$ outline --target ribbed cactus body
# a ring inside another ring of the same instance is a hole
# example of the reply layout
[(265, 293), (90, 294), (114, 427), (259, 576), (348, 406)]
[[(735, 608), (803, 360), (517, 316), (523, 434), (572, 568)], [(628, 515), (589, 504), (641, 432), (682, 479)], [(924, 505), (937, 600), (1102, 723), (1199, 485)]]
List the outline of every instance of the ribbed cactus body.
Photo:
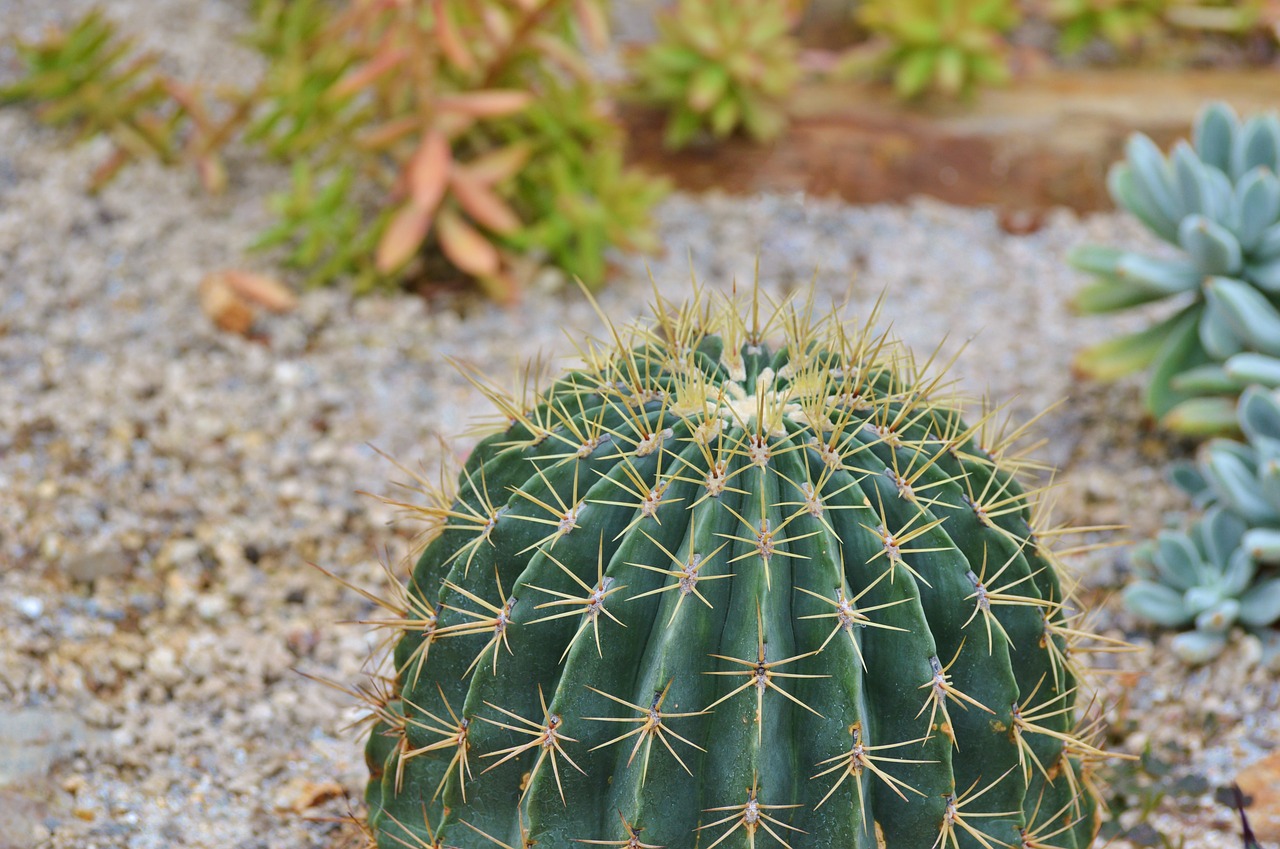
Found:
[(831, 323), (808, 330), (801, 314), (780, 309), (771, 320), (791, 328), (777, 349), (729, 303), (720, 313), (696, 306), (589, 358), (587, 366), (550, 386), (527, 410), (503, 401), (511, 422), (471, 453), (453, 501), (424, 509), (439, 525), (411, 577), (403, 635), (395, 649), (396, 682), (368, 744), (370, 821), (380, 846), (491, 846), (848, 847), (1088, 846), (1097, 825), (1086, 772), (1097, 751), (1075, 733), (1076, 680), (1069, 657), (1073, 637), (1052, 559), (1031, 529), (1033, 502), (998, 458), (1004, 445), (980, 444), (984, 428), (968, 429), (898, 349)]

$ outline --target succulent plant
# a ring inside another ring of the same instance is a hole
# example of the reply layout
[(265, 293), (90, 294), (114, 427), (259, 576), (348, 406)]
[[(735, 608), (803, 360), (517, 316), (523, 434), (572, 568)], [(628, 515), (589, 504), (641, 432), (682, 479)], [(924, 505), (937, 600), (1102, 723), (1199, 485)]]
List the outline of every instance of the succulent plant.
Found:
[(1167, 159), (1147, 136), (1136, 134), (1128, 141), (1126, 161), (1112, 168), (1108, 181), (1113, 199), (1162, 239), (1181, 249), (1176, 257), (1154, 257), (1118, 248), (1090, 246), (1074, 251), (1070, 262), (1098, 278), (1078, 294), (1075, 305), (1083, 312), (1110, 312), (1170, 297), (1183, 301), (1180, 310), (1152, 327), (1082, 351), (1076, 365), (1084, 373), (1106, 379), (1151, 366), (1153, 373), (1146, 397), (1147, 409), (1173, 429), (1190, 433), (1212, 433), (1234, 426), (1234, 396), (1257, 376), (1275, 375), (1274, 357), (1280, 354), (1280, 181), (1275, 174), (1280, 163), (1280, 118), (1270, 113), (1241, 122), (1228, 106), (1216, 102), (1205, 109), (1196, 124), (1192, 145), (1180, 140)]
[(1005, 35), (1020, 20), (1017, 8), (1011, 0), (869, 0), (857, 11), (860, 22), (887, 42), (882, 62), (893, 71), (896, 91), (903, 98), (915, 98), (931, 90), (950, 97), (970, 95), (977, 86), (1003, 83), (1009, 78)]
[(1047, 8), (1049, 18), (1060, 27), (1059, 46), (1064, 53), (1075, 53), (1099, 36), (1120, 50), (1132, 50), (1146, 37), (1162, 28), (1162, 13), (1169, 4), (1169, 0), (1049, 0)]
[(621, 154), (621, 128), (607, 115), (603, 89), (582, 55), (582, 42), (601, 44), (608, 37), (602, 0), (274, 0), (256, 1), (253, 42), (267, 60), (266, 73), (251, 89), (220, 92), (217, 105), (208, 103), (200, 89), (158, 74), (148, 56), (132, 57), (132, 48), (99, 13), (91, 13), (66, 32), (54, 31), (42, 42), (18, 45), (27, 76), (0, 92), (0, 102), (34, 101), (42, 118), (111, 137), (118, 149), (94, 180), (101, 184), (133, 157), (191, 161), (211, 191), (226, 184), (220, 153), (233, 138), (255, 143), (292, 167), (293, 185), (271, 202), (280, 220), (258, 239), (258, 247), (285, 246), (287, 263), (303, 270), (312, 285), (351, 280), (357, 291), (399, 285), (411, 279), (470, 279), (498, 300), (517, 299), (526, 271), (547, 260), (592, 286), (602, 284), (608, 247), (643, 248), (652, 242), (648, 212), (666, 185), (626, 166)]
[(666, 133), (666, 145), (679, 149), (705, 133), (719, 140), (740, 129), (757, 142), (776, 137), (786, 126), (785, 99), (799, 78), (796, 43), (789, 33), (793, 23), (789, 0), (680, 0), (675, 7), (657, 16), (659, 38), (638, 54), (632, 66), (641, 98), (670, 110)]
[(512, 397), (471, 376), (497, 407), (499, 423), (468, 457), (453, 492), (422, 484), (427, 501), (408, 508), (428, 524), (424, 547), (406, 585), (395, 581), (379, 621), (394, 636), (394, 677), (363, 691), (375, 722), (367, 742), (369, 823), (380, 847), (711, 846), (1058, 847), (1088, 847), (1098, 825), (1089, 772), (1102, 753), (1077, 715), (1079, 640), (1088, 639), (1064, 592), (1035, 494), (1016, 480), (1025, 461), (990, 417), (967, 427), (943, 387), (890, 339), (851, 327), (812, 304), (773, 304), (757, 290), (751, 299), (697, 297), (681, 309), (659, 300), (652, 323), (582, 342), (583, 364), (538, 392)]
[(90, 186), (95, 191), (107, 184), (125, 165), (138, 160), (155, 159), (168, 164), (184, 161), (194, 166), (207, 190), (215, 194), (225, 188), (226, 176), (220, 150), (245, 122), (249, 104), (243, 101), (224, 104), (215, 118), (198, 87), (180, 83), (158, 72), (154, 56), (135, 52), (132, 41), (120, 35), (114, 23), (98, 10), (92, 10), (68, 28), (51, 27), (41, 41), (15, 43), (17, 53), (26, 66), (23, 77), (0, 90), (0, 104), (35, 102), (37, 117), (52, 125), (73, 127), (82, 140), (101, 134), (112, 142), (113, 152), (93, 173)]
[(1201, 504), (1208, 505), (1207, 513), (1186, 532), (1164, 531), (1156, 542), (1135, 551), (1135, 562), (1143, 578), (1125, 589), (1125, 601), (1133, 612), (1159, 625), (1176, 628), (1194, 625), (1195, 630), (1176, 635), (1171, 646), (1188, 663), (1202, 663), (1218, 655), (1225, 646), (1232, 626), (1241, 625), (1252, 630), (1263, 629), (1280, 619), (1280, 514), (1280, 398), (1254, 386), (1243, 394), (1239, 408), (1240, 426), (1248, 438), (1248, 444), (1222, 439), (1203, 445), (1198, 467), (1178, 466), (1174, 480)]

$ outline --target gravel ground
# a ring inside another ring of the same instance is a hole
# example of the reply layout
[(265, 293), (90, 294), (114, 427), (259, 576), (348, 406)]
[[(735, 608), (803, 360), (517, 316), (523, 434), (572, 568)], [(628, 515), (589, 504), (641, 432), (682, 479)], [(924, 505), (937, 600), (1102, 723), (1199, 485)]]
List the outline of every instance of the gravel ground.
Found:
[[(356, 682), (372, 638), (356, 627), (333, 624), (369, 613), (362, 601), (305, 565), (314, 561), (365, 587), (377, 585), (379, 556), (396, 563), (408, 548), (411, 529), (389, 527), (390, 510), (357, 490), (386, 491), (395, 472), (369, 445), (430, 471), (438, 464), (436, 437), (460, 435), (485, 405), (445, 359), (461, 359), (508, 383), (535, 352), (560, 358), (573, 349), (568, 337), (601, 330), (577, 292), (534, 292), (509, 312), (467, 296), (350, 298), (339, 291), (310, 292), (291, 314), (262, 319), (249, 339), (217, 332), (197, 306), (194, 287), (208, 271), (245, 263), (243, 250), (268, 221), (263, 198), (285, 181), (283, 172), (237, 155), (229, 193), (214, 201), (201, 194), (188, 174), (134, 166), (97, 198), (82, 190), (104, 147), (72, 145), (19, 110), (0, 110), (0, 634), (0, 847), (330, 847), (353, 830), (325, 820), (357, 809), (364, 773), (358, 744), (343, 728), (358, 716), (348, 699), (292, 670)], [(750, 281), (757, 256), (764, 288), (775, 294), (815, 287), (821, 300), (850, 296), (849, 316), (858, 318), (884, 292), (883, 321), (921, 352), (941, 343), (964, 393), (988, 395), (1022, 420), (1063, 399), (1041, 419), (1042, 454), (1059, 466), (1059, 519), (1076, 524), (1127, 523), (1136, 539), (1175, 519), (1184, 504), (1162, 481), (1162, 465), (1188, 449), (1143, 429), (1136, 382), (1100, 387), (1071, 381), (1071, 352), (1139, 320), (1082, 320), (1069, 315), (1065, 301), (1080, 281), (1062, 262), (1067, 249), (1084, 241), (1140, 242), (1144, 236), (1120, 218), (1052, 212), (1040, 232), (1016, 238), (1000, 231), (993, 214), (920, 201), (906, 206), (859, 208), (801, 197), (676, 197), (657, 210), (666, 254), (619, 258), (616, 278), (599, 298), (617, 321), (642, 315), (652, 294), (649, 271), (665, 297), (687, 292), (690, 264), (710, 288)], [(1101, 630), (1131, 638), (1143, 651), (1100, 659), (1118, 673), (1099, 679), (1120, 751), (1149, 747), (1168, 775), (1117, 776), (1115, 791), (1131, 805), (1155, 797), (1149, 823), (1131, 834), (1138, 846), (1156, 828), (1193, 849), (1238, 846), (1231, 813), (1214, 802), (1214, 790), (1280, 743), (1280, 685), (1256, 664), (1257, 646), (1244, 639), (1211, 669), (1187, 673), (1110, 599), (1125, 575), (1123, 548), (1072, 557)], [(232, 81), (254, 64), (233, 41), (244, 21), (242, 3), (185, 0), (117, 0), (106, 5), (179, 73)], [(0, 36), (36, 33), (41, 22), (87, 4), (0, 0)], [(1142, 817), (1133, 809), (1120, 817), (1127, 828)]]

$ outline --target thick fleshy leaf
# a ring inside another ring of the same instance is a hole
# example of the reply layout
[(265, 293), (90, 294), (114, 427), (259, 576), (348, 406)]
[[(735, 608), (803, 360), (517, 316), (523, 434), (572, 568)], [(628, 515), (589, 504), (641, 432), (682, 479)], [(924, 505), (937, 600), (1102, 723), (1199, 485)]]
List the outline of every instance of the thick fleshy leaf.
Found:
[(427, 132), (406, 165), (407, 184), (412, 204), (430, 219), (443, 197), (447, 184), (452, 156), (448, 141), (440, 130), (432, 130)]
[(699, 113), (708, 112), (717, 101), (724, 96), (729, 85), (729, 76), (723, 65), (713, 64), (704, 67), (694, 74), (689, 83), (686, 99), (689, 107)]
[(601, 0), (574, 0), (574, 16), (578, 26), (591, 48), (598, 51), (603, 50), (608, 46), (609, 30), (608, 17)]
[(1195, 622), (1196, 631), (1203, 633), (1218, 633), (1225, 634), (1236, 621), (1240, 614), (1241, 606), (1240, 602), (1234, 599), (1228, 598), (1221, 601), (1212, 607), (1196, 615)]
[(500, 269), (501, 260), (497, 250), (491, 242), (467, 223), (451, 207), (445, 207), (438, 216), (437, 235), (441, 249), (445, 255), (458, 269), (476, 277), (496, 275)]
[(1102, 380), (1111, 380), (1149, 366), (1157, 357), (1172, 333), (1186, 324), (1187, 313), (1184, 311), (1145, 330), (1115, 338), (1083, 350), (1075, 358), (1073, 366), (1076, 371), (1091, 378)]
[(1119, 260), (1128, 252), (1116, 247), (1100, 245), (1083, 245), (1071, 249), (1067, 255), (1067, 262), (1075, 268), (1092, 274), (1103, 275), (1111, 275), (1115, 273)]
[(1251, 169), (1260, 166), (1276, 171), (1280, 154), (1280, 125), (1274, 116), (1263, 116), (1249, 120), (1236, 135), (1232, 149), (1231, 164), (1232, 177), (1238, 181)]
[(1225, 598), (1220, 584), (1217, 580), (1192, 587), (1183, 594), (1183, 603), (1188, 613), (1195, 617), (1219, 604)]
[(1225, 561), (1221, 580), (1222, 592), (1229, 597), (1238, 597), (1248, 588), (1257, 572), (1256, 562), (1243, 547), (1237, 547), (1228, 557)]
[(1240, 612), (1239, 616), (1241, 621), (1250, 626), (1259, 627), (1270, 625), (1280, 619), (1280, 578), (1273, 578), (1258, 583), (1241, 597)]
[(1204, 275), (1196, 265), (1180, 260), (1165, 260), (1134, 253), (1127, 253), (1117, 261), (1115, 274), (1121, 280), (1156, 293), (1167, 295), (1176, 294), (1194, 289), (1199, 285)]
[(1171, 640), (1170, 647), (1174, 654), (1185, 664), (1195, 666), (1204, 664), (1219, 656), (1227, 645), (1227, 637), (1223, 634), (1191, 631), (1177, 635)]
[(1177, 391), (1208, 395), (1227, 394), (1235, 394), (1242, 390), (1246, 384), (1241, 384), (1227, 372), (1222, 366), (1214, 364), (1205, 364), (1185, 371), (1173, 378), (1170, 385)]
[(1245, 347), (1244, 341), (1236, 331), (1231, 321), (1216, 298), (1207, 298), (1203, 313), (1199, 322), (1198, 333), (1202, 346), (1208, 355), (1216, 361), (1221, 361), (1243, 351)]
[(1235, 335), (1254, 351), (1271, 355), (1280, 355), (1280, 312), (1256, 289), (1244, 282), (1230, 278), (1216, 277), (1206, 281), (1204, 286), (1207, 299), (1229, 324)]
[(1247, 255), (1255, 248), (1262, 235), (1280, 216), (1280, 182), (1272, 172), (1262, 168), (1255, 168), (1246, 175), (1235, 188), (1234, 203), (1238, 222), (1236, 230), (1242, 247)]
[(331, 90), (332, 95), (339, 98), (351, 97), (363, 91), (379, 79), (396, 70), (408, 57), (408, 51), (401, 49), (385, 50), (373, 58), (349, 71)]
[(1137, 187), (1168, 217), (1174, 219), (1181, 217), (1182, 203), (1176, 192), (1173, 177), (1163, 154), (1150, 138), (1140, 133), (1136, 133), (1130, 136), (1126, 144), (1126, 158), (1133, 172)]
[(514, 177), (526, 164), (532, 152), (532, 146), (527, 142), (515, 142), (484, 154), (466, 163), (465, 168), (471, 177), (487, 185), (496, 185)]
[(1242, 353), (1230, 357), (1224, 365), (1225, 371), (1235, 379), (1246, 385), (1254, 383), (1269, 387), (1280, 387), (1280, 358), (1251, 353)]
[(1075, 294), (1070, 303), (1073, 310), (1080, 314), (1097, 314), (1118, 311), (1162, 299), (1167, 294), (1154, 291), (1111, 276), (1101, 276), (1082, 288)]
[(1170, 431), (1186, 436), (1198, 438), (1236, 433), (1236, 404), (1233, 398), (1219, 397), (1192, 397), (1176, 404), (1161, 418), (1161, 425)]
[(1134, 215), (1162, 239), (1173, 244), (1178, 244), (1178, 219), (1173, 212), (1162, 208), (1141, 189), (1131, 167), (1126, 162), (1114, 163), (1108, 173), (1107, 182), (1110, 195), (1117, 205), (1127, 210)]
[(452, 195), (462, 209), (478, 224), (493, 232), (501, 234), (509, 234), (519, 229), (522, 222), (513, 209), (496, 193), (487, 185), (474, 177), (467, 168), (456, 167), (451, 170), (450, 179), (450, 187)]
[(1126, 605), (1134, 614), (1153, 623), (1169, 627), (1179, 627), (1189, 624), (1194, 616), (1186, 610), (1181, 593), (1163, 585), (1145, 581), (1139, 581), (1126, 587), (1123, 592), (1123, 598)]
[(1239, 415), (1241, 429), (1252, 443), (1259, 444), (1269, 441), (1280, 440), (1280, 399), (1274, 394), (1258, 387), (1251, 387), (1240, 396)]
[(1280, 294), (1280, 259), (1276, 259), (1266, 263), (1247, 265), (1244, 271), (1244, 277), (1265, 291), (1274, 294)]
[(1178, 196), (1181, 202), (1180, 211), (1183, 216), (1198, 214), (1211, 214), (1211, 192), (1207, 170), (1201, 161), (1186, 141), (1180, 141), (1175, 144), (1170, 160)]
[(1249, 531), (1243, 536), (1243, 549), (1255, 562), (1271, 565), (1280, 564), (1280, 529), (1257, 528)]
[(899, 96), (908, 99), (916, 97), (924, 91), (934, 73), (937, 52), (929, 48), (911, 50), (897, 67), (895, 74), (895, 88)]
[(1251, 523), (1265, 523), (1280, 520), (1280, 516), (1264, 497), (1254, 472), (1234, 452), (1223, 450), (1212, 450), (1212, 445), (1201, 468), (1209, 484), (1224, 504)]
[(458, 94), (441, 95), (436, 101), (436, 106), (439, 110), (458, 113), (471, 118), (494, 118), (508, 116), (522, 111), (534, 102), (534, 96), (531, 92), (515, 89), (488, 89), (470, 91)]
[(1192, 258), (1201, 272), (1207, 275), (1233, 275), (1243, 267), (1243, 255), (1239, 242), (1230, 231), (1203, 215), (1190, 215), (1179, 224), (1179, 242)]
[(1201, 160), (1225, 173), (1229, 170), (1234, 137), (1239, 123), (1237, 116), (1229, 105), (1220, 101), (1209, 104), (1202, 112), (1194, 127), (1193, 134), (1194, 146)]
[(1228, 562), (1233, 553), (1238, 550), (1247, 527), (1242, 519), (1219, 506), (1209, 508), (1198, 524), (1199, 539), (1208, 561), (1220, 567)]
[(1169, 479), (1173, 484), (1193, 498), (1196, 498), (1206, 491), (1208, 485), (1195, 464), (1187, 462), (1174, 462), (1169, 468)]
[(1174, 531), (1164, 531), (1159, 534), (1153, 563), (1163, 583), (1181, 591), (1187, 591), (1202, 581), (1202, 570), (1200, 566), (1200, 556), (1192, 542), (1185, 534)]
[(475, 70), (476, 62), (457, 24), (452, 15), (445, 0), (434, 0), (433, 12), (436, 25), (436, 39), (444, 56), (460, 71), (470, 75)]
[(1276, 223), (1267, 228), (1258, 239), (1253, 251), (1253, 257), (1257, 263), (1262, 264), (1269, 260), (1280, 258), (1280, 223)]
[(1200, 343), (1198, 335), (1198, 323), (1203, 311), (1202, 306), (1194, 304), (1175, 316), (1161, 348), (1152, 364), (1152, 375), (1146, 391), (1146, 406), (1153, 416), (1161, 418), (1177, 405), (1189, 398), (1187, 393), (1178, 392), (1171, 385), (1175, 376), (1209, 360)]
[(433, 213), (411, 202), (405, 204), (395, 213), (379, 241), (376, 252), (375, 263), (377, 270), (383, 274), (389, 274), (397, 270), (412, 258), (420, 247), (430, 228)]

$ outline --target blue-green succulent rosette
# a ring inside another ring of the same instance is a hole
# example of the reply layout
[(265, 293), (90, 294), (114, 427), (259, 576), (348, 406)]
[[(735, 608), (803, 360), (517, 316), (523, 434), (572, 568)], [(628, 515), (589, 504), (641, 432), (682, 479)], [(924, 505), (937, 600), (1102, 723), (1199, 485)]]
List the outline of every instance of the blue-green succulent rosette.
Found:
[(1074, 299), (1079, 312), (1105, 314), (1168, 298), (1182, 304), (1176, 312), (1148, 328), (1081, 351), (1075, 363), (1079, 373), (1105, 380), (1148, 368), (1152, 373), (1145, 400), (1149, 412), (1172, 430), (1202, 436), (1234, 430), (1236, 397), (1248, 385), (1280, 386), (1280, 160), (1280, 118), (1271, 113), (1242, 122), (1227, 105), (1219, 103), (1207, 107), (1195, 125), (1192, 142), (1179, 141), (1167, 158), (1148, 137), (1137, 133), (1128, 141), (1126, 159), (1113, 167), (1107, 180), (1113, 199), (1179, 252), (1158, 257), (1114, 247), (1086, 246), (1071, 253), (1071, 264), (1096, 276)]

